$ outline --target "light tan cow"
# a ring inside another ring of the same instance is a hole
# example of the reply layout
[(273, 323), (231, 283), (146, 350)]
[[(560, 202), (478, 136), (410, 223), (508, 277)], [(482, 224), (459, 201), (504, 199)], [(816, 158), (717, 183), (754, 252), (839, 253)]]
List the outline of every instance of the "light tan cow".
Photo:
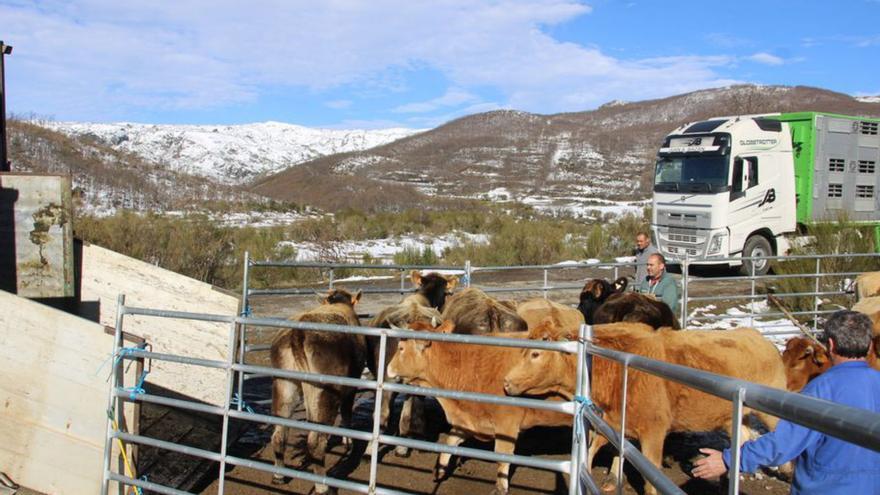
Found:
[(526, 322), (529, 329), (534, 328), (547, 318), (552, 317), (556, 318), (562, 329), (569, 332), (573, 335), (577, 336), (581, 325), (585, 323), (584, 316), (578, 309), (567, 306), (542, 298), (536, 298), (518, 303), (516, 307), (517, 314)]
[[(593, 343), (599, 346), (738, 378), (782, 389), (786, 386), (785, 373), (779, 351), (755, 329), (741, 329), (726, 331), (674, 331), (666, 329), (654, 331), (647, 325), (636, 323), (614, 323), (593, 327)], [(631, 369), (627, 389), (627, 436), (640, 440), (642, 453), (659, 468), (661, 464), (664, 439), (669, 432), (726, 430), (730, 433), (732, 425), (731, 406), (729, 402), (674, 382)], [(573, 398), (577, 365), (575, 356), (556, 352), (528, 349), (521, 352), (519, 362), (505, 377), (505, 392), (514, 395), (539, 395), (560, 394), (568, 399)], [(622, 365), (608, 359), (593, 357), (591, 399), (604, 411), (603, 418), (611, 424), (621, 424)], [(560, 335), (559, 329), (549, 320), (530, 332), (530, 338), (555, 339)], [(595, 454), (608, 440), (597, 434), (590, 446), (589, 467)], [(775, 428), (778, 419), (756, 411), (757, 415), (771, 428)], [(744, 441), (749, 436), (746, 428), (743, 432)], [(649, 487), (650, 493), (656, 493), (655, 487)]]
[(482, 334), (498, 332), (504, 332), (527, 331), (527, 323), (514, 311), (512, 303), (503, 303), (489, 296), (481, 290), (476, 288), (467, 288), (455, 294), (449, 298), (442, 312), (443, 319), (452, 321), (455, 326), (455, 333), (472, 334)]
[[(273, 367), (282, 369), (358, 378), (363, 370), (366, 359), (366, 341), (362, 335), (291, 329), (280, 330), (274, 338), (271, 347), (271, 361)], [(275, 377), (272, 386), (272, 414), (285, 418), (291, 418), (297, 388), (303, 400), (308, 421), (332, 426), (338, 414), (341, 415), (343, 427), (348, 427), (351, 421), (355, 389), (351, 387), (300, 381)], [(360, 292), (353, 296), (344, 290), (330, 290), (320, 306), (292, 318), (297, 321), (355, 326), (359, 326), (360, 322), (354, 308), (360, 299)], [(306, 458), (312, 462), (314, 474), (321, 476), (326, 474), (325, 458), (328, 434), (308, 432)], [(276, 467), (284, 467), (287, 427), (275, 425), (271, 440)], [(336, 492), (326, 485), (315, 484), (315, 493)], [(275, 474), (272, 483), (284, 483), (285, 477)]]
[(857, 292), (859, 301), (869, 297), (880, 296), (880, 271), (875, 272), (868, 272), (860, 274), (856, 279)]
[[(408, 383), (428, 387), (504, 396), (503, 379), (517, 360), (519, 349), (444, 342), (408, 340), (400, 342), (398, 351), (388, 368), (389, 377), (399, 377)], [(571, 426), (571, 415), (518, 407), (489, 404), (445, 398), (438, 398), (452, 429), (442, 440), (446, 445), (457, 446), (468, 438), (495, 442), (495, 452), (512, 455), (520, 431), (537, 426)], [(506, 494), (509, 488), (509, 463), (499, 463), (495, 493)], [(434, 481), (442, 481), (449, 473), (450, 454), (440, 454), (434, 469)], [(454, 324), (447, 319), (436, 331), (448, 332), (454, 331)], [(493, 335), (522, 338), (526, 336), (525, 331)], [(411, 326), (417, 330), (434, 330), (417, 323)]]
[(876, 335), (880, 334), (880, 296), (871, 296), (860, 299), (851, 309), (854, 311), (860, 312), (869, 316), (872, 320), (874, 333)]
[[(453, 291), (459, 281), (457, 276), (444, 276), (437, 273), (429, 273), (423, 276), (418, 270), (412, 270), (410, 278), (417, 291), (407, 296), (398, 304), (385, 308), (370, 321), (369, 326), (377, 328), (407, 328), (411, 323), (420, 322), (437, 326), (442, 322), (440, 310), (444, 306), (447, 295)], [(424, 434), (424, 410), (423, 398), (415, 396), (407, 398), (403, 405), (398, 426), (399, 433), (405, 436)], [(381, 415), (382, 427), (386, 427), (395, 394), (387, 391), (383, 396)], [(371, 358), (371, 371), (376, 375), (379, 350), (379, 338), (369, 337), (367, 341)], [(389, 338), (386, 347), (385, 367), (391, 361), (397, 348), (398, 338)], [(395, 454), (406, 457), (410, 450), (404, 447), (396, 447)]]

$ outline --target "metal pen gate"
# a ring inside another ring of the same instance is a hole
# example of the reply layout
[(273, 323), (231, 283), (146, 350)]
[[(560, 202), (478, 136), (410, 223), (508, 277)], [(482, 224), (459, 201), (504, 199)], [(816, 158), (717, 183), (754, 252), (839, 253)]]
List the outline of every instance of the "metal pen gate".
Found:
[[(124, 401), (152, 402), (222, 416), (223, 423), (220, 453), (202, 450), (112, 430), (108, 422), (103, 491), (106, 495), (110, 480), (163, 493), (179, 494), (184, 492), (112, 472), (110, 443), (113, 438), (182, 453), (219, 462), (219, 493), (224, 493), (225, 465), (235, 465), (307, 480), (362, 493), (401, 493), (376, 486), (377, 452), (379, 443), (528, 466), (570, 474), (569, 493), (599, 493), (595, 483), (581, 467), (585, 459), (587, 423), (606, 436), (660, 493), (684, 493), (620, 435), (625, 429), (625, 412), (619, 430), (614, 430), (589, 407), (589, 380), (584, 379), (584, 355), (589, 354), (622, 362), (625, 372), (630, 367), (683, 383), (733, 402), (733, 417), (741, 417), (743, 404), (880, 451), (880, 416), (840, 406), (831, 408), (812, 399), (700, 371), (594, 346), (589, 342), (590, 326), (583, 326), (579, 342), (559, 343), (475, 336), (418, 333), (418, 339), (553, 350), (578, 355), (578, 393), (573, 402), (554, 402), (416, 387), (384, 382), (384, 372), (373, 381), (280, 370), (245, 364), (246, 336), (248, 326), (297, 328), (307, 331), (347, 332), (379, 337), (383, 363), (387, 337), (410, 337), (415, 332), (304, 323), (284, 319), (249, 317), (247, 298), (260, 293), (247, 288), (249, 266), (257, 264), (248, 260), (245, 267), (244, 308), (243, 315), (212, 315), (130, 307), (124, 306), (124, 297), (120, 297), (114, 353), (117, 357), (108, 399), (109, 410), (120, 412)], [(381, 394), (386, 390), (398, 392), (552, 410), (573, 415), (572, 456), (567, 462), (511, 455), (503, 455), (476, 449), (454, 447), (381, 434), (378, 425)], [(226, 455), (229, 418), (284, 426), (373, 442), (369, 484), (316, 476), (310, 473)], [(373, 429), (372, 433), (256, 414), (242, 410), (242, 401), (234, 401), (237, 381), (239, 394), (243, 391), (246, 374), (276, 376), (376, 390)], [(228, 361), (214, 361), (121, 348), (121, 334), (125, 314), (210, 321), (229, 324)], [(120, 388), (119, 376), (125, 360), (142, 358), (163, 360), (226, 370), (229, 402), (223, 407), (156, 396)], [(544, 269), (544, 282), (542, 287), (516, 290), (540, 290), (546, 295), (547, 291), (579, 286), (548, 286), (547, 271), (571, 266), (550, 265), (538, 267), (494, 267), (500, 269)], [(468, 264), (464, 270), (467, 286), (475, 270)], [(736, 493), (739, 476), (732, 476), (730, 493)], [(391, 266), (390, 269), (436, 268)], [(615, 275), (624, 264), (612, 264)], [(738, 425), (734, 432), (733, 445), (739, 437)], [(265, 266), (287, 266), (291, 264), (265, 263)], [(622, 410), (626, 411), (626, 396), (624, 392)]]

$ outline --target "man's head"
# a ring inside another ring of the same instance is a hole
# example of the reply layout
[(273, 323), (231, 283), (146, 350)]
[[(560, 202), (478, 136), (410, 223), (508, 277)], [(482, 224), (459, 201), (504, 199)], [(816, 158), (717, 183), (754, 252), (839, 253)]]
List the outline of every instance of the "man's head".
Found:
[(870, 346), (873, 333), (873, 326), (869, 317), (862, 313), (846, 310), (834, 312), (825, 323), (825, 333), (828, 338), (832, 353), (845, 358), (866, 358)]
[(639, 232), (636, 236), (636, 245), (639, 250), (643, 250), (649, 246), (651, 242), (650, 241), (650, 237), (644, 232)]
[(647, 262), (646, 267), (648, 275), (652, 279), (660, 277), (665, 269), (665, 259), (660, 253), (656, 253), (649, 256)]

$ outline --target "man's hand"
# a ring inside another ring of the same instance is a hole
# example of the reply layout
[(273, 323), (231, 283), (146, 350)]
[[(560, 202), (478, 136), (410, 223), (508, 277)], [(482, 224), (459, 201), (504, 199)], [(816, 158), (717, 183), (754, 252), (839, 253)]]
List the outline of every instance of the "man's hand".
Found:
[(698, 460), (694, 463), (695, 467), (692, 471), (694, 477), (705, 479), (713, 479), (719, 477), (727, 472), (727, 468), (724, 463), (721, 452), (713, 449), (705, 448), (701, 448), (700, 452), (708, 456)]

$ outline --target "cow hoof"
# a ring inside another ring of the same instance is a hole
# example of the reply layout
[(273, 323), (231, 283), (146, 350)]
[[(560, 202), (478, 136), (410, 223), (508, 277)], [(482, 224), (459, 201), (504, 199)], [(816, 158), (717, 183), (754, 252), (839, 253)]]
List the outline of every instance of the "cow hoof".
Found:
[(496, 486), (490, 493), (490, 495), (508, 495), (508, 491), (503, 489)]
[(616, 491), (617, 487), (616, 480), (612, 479), (605, 479), (601, 485), (600, 490), (604, 493), (612, 493)]
[(271, 483), (277, 485), (285, 484), (288, 482), (288, 478), (284, 476), (278, 475), (273, 475)]
[(338, 492), (336, 489), (327, 485), (321, 484), (315, 484), (311, 492), (317, 495), (334, 495)]
[(433, 479), (436, 484), (444, 480), (448, 475), (448, 466), (438, 466), (440, 465), (434, 467), (433, 474)]
[(394, 452), (395, 456), (399, 457), (406, 458), (410, 457), (411, 453), (411, 450), (407, 447), (401, 446), (397, 446), (394, 450)]

